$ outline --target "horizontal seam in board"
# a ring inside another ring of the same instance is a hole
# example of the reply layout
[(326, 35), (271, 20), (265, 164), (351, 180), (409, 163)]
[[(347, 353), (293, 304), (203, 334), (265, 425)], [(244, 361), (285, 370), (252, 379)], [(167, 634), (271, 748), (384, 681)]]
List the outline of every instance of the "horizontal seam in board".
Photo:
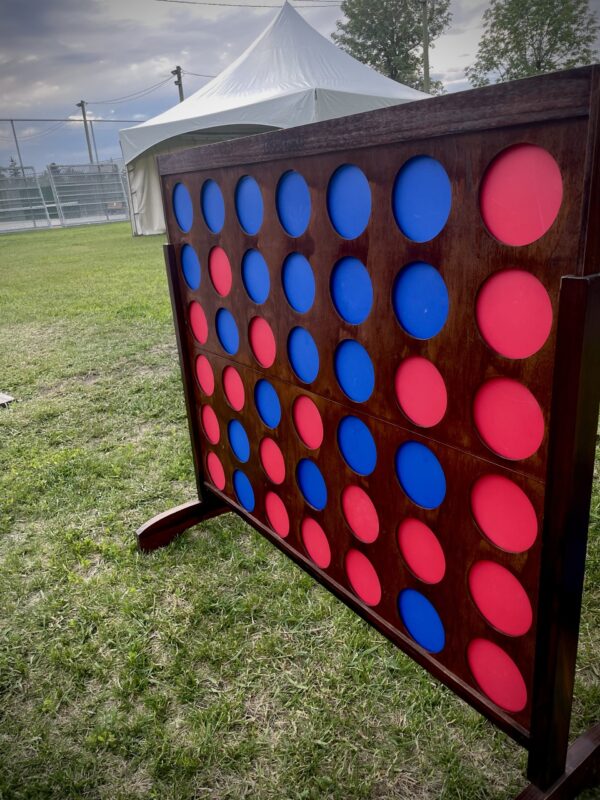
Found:
[(251, 371), (262, 377), (274, 379), (284, 384), (305, 392), (325, 402), (331, 403), (349, 412), (355, 412), (369, 419), (385, 424), (426, 441), (451, 449), (464, 455), (469, 456), (483, 463), (494, 467), (503, 469), (512, 474), (534, 481), (545, 488), (546, 481), (528, 473), (502, 464), (498, 464), (492, 460), (476, 454), (452, 444), (448, 443), (406, 427), (387, 419), (368, 412), (363, 409), (345, 405), (344, 403), (326, 397), (309, 388), (268, 372), (260, 370), (229, 357), (220, 354), (201, 345), (200, 350), (222, 360)]
[[(269, 540), (277, 546), (288, 557), (299, 560), (318, 575), (325, 575), (326, 581), (317, 577), (317, 581), (335, 596), (332, 587), (352, 603), (351, 608), (369, 624), (377, 629), (378, 625), (390, 633), (387, 640), (400, 640), (405, 647), (399, 647), (443, 685), (447, 685), (448, 675), (443, 681), (433, 673), (428, 665), (432, 661), (440, 668), (449, 672), (451, 681), (460, 687), (469, 697), (476, 697), (481, 704), (492, 709), (518, 737), (517, 741), (528, 742), (530, 738), (528, 730), (507, 715), (498, 712), (498, 708), (492, 703), (488, 703), (483, 694), (460, 678), (455, 672), (433, 657), (433, 655), (419, 646), (399, 629), (394, 626), (370, 607), (361, 604), (357, 597), (344, 586), (330, 576), (325, 570), (321, 570), (309, 559), (276, 534), (258, 518), (223, 492), (208, 484), (212, 493), (224, 500), (234, 513), (236, 513), (262, 534), (267, 534)], [(422, 661), (413, 658), (415, 653), (420, 657)]]

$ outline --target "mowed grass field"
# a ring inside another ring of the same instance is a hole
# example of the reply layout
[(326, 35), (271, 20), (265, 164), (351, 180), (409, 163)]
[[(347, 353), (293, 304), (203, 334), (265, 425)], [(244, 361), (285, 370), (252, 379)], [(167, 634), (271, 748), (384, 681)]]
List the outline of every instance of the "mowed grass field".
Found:
[[(160, 237), (132, 240), (127, 224), (0, 236), (0, 390), (14, 394), (16, 402), (0, 412), (0, 799), (117, 800), (128, 798), (260, 800), (507, 800), (524, 786), (525, 753), (359, 619), (232, 514), (201, 525), (164, 550), (143, 557), (135, 550), (134, 530), (151, 515), (194, 497), (192, 464)], [(572, 731), (577, 735), (600, 716), (600, 491), (596, 481)]]

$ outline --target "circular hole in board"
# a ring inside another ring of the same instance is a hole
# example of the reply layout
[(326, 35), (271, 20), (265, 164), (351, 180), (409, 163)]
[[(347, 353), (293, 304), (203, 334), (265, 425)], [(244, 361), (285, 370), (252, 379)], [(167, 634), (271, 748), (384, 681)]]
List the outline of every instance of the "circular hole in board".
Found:
[(475, 483), (471, 491), (471, 507), (476, 523), (487, 538), (498, 547), (508, 552), (517, 553), (525, 552), (533, 545), (537, 537), (538, 525), (536, 512), (529, 498), (521, 488), (511, 480), (503, 476), (495, 474), (481, 476)]
[(537, 400), (527, 387), (513, 379), (498, 377), (487, 381), (478, 390), (474, 400), (473, 413), (476, 427), (482, 439), (489, 449), (506, 459), (521, 460), (530, 457), (540, 448), (544, 435), (544, 418)]
[(217, 182), (212, 179), (208, 179), (203, 184), (200, 197), (202, 213), (206, 224), (210, 231), (214, 233), (220, 232), (223, 227), (225, 219), (225, 208), (223, 194)]
[(514, 246), (528, 245), (539, 239), (550, 229), (559, 213), (563, 196), (563, 185), (561, 173), (557, 163), (550, 153), (542, 147), (524, 143), (509, 147), (496, 156), (485, 172), (480, 189), (480, 209), (483, 220), (490, 233), (503, 244)]

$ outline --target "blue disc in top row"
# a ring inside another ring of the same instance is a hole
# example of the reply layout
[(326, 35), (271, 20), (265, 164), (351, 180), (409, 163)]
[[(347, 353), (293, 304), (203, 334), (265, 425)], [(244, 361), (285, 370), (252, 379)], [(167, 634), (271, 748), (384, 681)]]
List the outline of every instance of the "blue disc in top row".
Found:
[(235, 202), (236, 210), (240, 224), (245, 232), (250, 235), (255, 235), (259, 230), (262, 225), (264, 213), (264, 208), (262, 194), (259, 185), (253, 177), (249, 176), (244, 176), (238, 182), (235, 192)]
[(204, 182), (201, 191), (201, 207), (203, 216), (207, 226), (214, 233), (220, 232), (223, 227), (225, 219), (225, 208), (223, 196), (219, 186), (214, 180), (210, 179)]
[(338, 312), (345, 321), (351, 324), (360, 324), (366, 319), (370, 312), (373, 301), (373, 288), (369, 273), (361, 261), (353, 257), (346, 257), (338, 261), (332, 273), (330, 288), (333, 301)]
[(235, 355), (239, 348), (239, 334), (237, 325), (230, 311), (224, 308), (220, 308), (216, 315), (216, 329), (218, 338), (222, 346), (227, 353), (231, 355)]
[(438, 459), (431, 449), (421, 443), (413, 441), (409, 441), (401, 445), (397, 451), (395, 459), (396, 474), (403, 489), (409, 498), (417, 505), (427, 509), (437, 508), (444, 500), (446, 493), (446, 481), (443, 469)]
[(174, 214), (178, 225), (182, 231), (186, 233), (190, 231), (193, 223), (193, 207), (191, 197), (188, 190), (185, 185), (181, 183), (177, 183), (173, 189), (172, 202)]
[(285, 294), (289, 304), (296, 312), (303, 313), (309, 311), (314, 302), (316, 289), (313, 271), (309, 261), (299, 253), (291, 253), (284, 261), (282, 271), (282, 281)]
[(438, 270), (429, 264), (422, 262), (413, 262), (402, 269), (395, 280), (392, 296), (394, 310), (401, 325), (407, 333), (416, 338), (425, 340), (435, 336), (445, 325), (449, 310), (449, 296), (444, 280)]
[(406, 237), (416, 242), (426, 242), (436, 237), (445, 226), (450, 213), (452, 200), (450, 179), (441, 163), (432, 157), (420, 155), (413, 158), (406, 162), (398, 173), (394, 186), (392, 202), (394, 216), (399, 227)]
[(288, 357), (292, 367), (299, 379), (305, 383), (312, 383), (318, 375), (320, 363), (318, 350), (313, 338), (307, 330), (301, 327), (296, 327), (291, 332), (288, 338), (287, 348), (288, 352)]
[(445, 632), (443, 624), (438, 613), (430, 601), (421, 593), (412, 589), (404, 589), (398, 597), (398, 609), (403, 622), (412, 638), (424, 649), (432, 653), (438, 653), (445, 647)]
[(280, 222), (287, 234), (293, 237), (298, 237), (304, 233), (309, 224), (311, 212), (311, 200), (308, 186), (304, 178), (297, 171), (287, 171), (280, 179), (276, 191), (276, 206)]
[(339, 235), (347, 239), (353, 239), (361, 235), (367, 226), (371, 212), (371, 193), (368, 181), (363, 172), (356, 165), (346, 164), (338, 168), (330, 179), (327, 192), (327, 208), (333, 226)]
[(189, 288), (194, 291), (199, 288), (201, 280), (201, 269), (199, 260), (195, 250), (190, 244), (184, 244), (180, 254), (181, 262), (184, 278)]
[(360, 343), (354, 340), (349, 339), (341, 342), (336, 349), (334, 357), (334, 368), (337, 380), (343, 392), (352, 400), (359, 403), (368, 400), (374, 390), (375, 380), (375, 374), (373, 364), (367, 351)]
[(248, 436), (243, 426), (239, 421), (234, 419), (228, 423), (228, 437), (231, 448), (238, 460), (244, 463), (248, 461), (250, 456), (250, 444)]
[(253, 512), (255, 505), (255, 495), (248, 477), (240, 470), (235, 470), (233, 474), (233, 484), (236, 495), (239, 502), (248, 512)]
[(338, 427), (337, 435), (338, 445), (344, 459), (350, 468), (360, 475), (369, 475), (374, 471), (377, 460), (377, 451), (374, 439), (367, 425), (355, 416), (348, 416), (341, 421)]
[(327, 505), (327, 487), (325, 481), (321, 472), (317, 465), (310, 459), (302, 459), (298, 464), (296, 472), (296, 477), (298, 485), (307, 503), (317, 510), (322, 510)]
[(265, 260), (261, 253), (257, 250), (251, 249), (244, 254), (242, 261), (242, 279), (246, 290), (249, 296), (255, 303), (260, 304), (264, 303), (268, 297), (270, 290), (270, 281), (269, 270)]
[(270, 382), (264, 379), (260, 379), (255, 386), (254, 395), (255, 403), (259, 414), (265, 425), (270, 428), (276, 428), (279, 424), (281, 420), (281, 405), (276, 390)]

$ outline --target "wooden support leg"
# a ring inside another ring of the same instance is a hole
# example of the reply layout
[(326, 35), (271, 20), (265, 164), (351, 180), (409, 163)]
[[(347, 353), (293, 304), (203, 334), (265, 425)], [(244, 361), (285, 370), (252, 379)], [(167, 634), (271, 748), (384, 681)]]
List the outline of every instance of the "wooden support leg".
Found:
[(565, 772), (551, 787), (544, 791), (531, 784), (522, 792), (518, 796), (515, 800), (571, 800), (586, 789), (594, 788), (600, 784), (600, 723), (598, 723), (575, 741), (568, 750)]
[(189, 528), (203, 521), (217, 516), (230, 510), (219, 498), (213, 495), (208, 495), (202, 500), (194, 500), (168, 510), (159, 514), (148, 521), (137, 530), (136, 534), (139, 549), (146, 553), (167, 545), (175, 538)]

